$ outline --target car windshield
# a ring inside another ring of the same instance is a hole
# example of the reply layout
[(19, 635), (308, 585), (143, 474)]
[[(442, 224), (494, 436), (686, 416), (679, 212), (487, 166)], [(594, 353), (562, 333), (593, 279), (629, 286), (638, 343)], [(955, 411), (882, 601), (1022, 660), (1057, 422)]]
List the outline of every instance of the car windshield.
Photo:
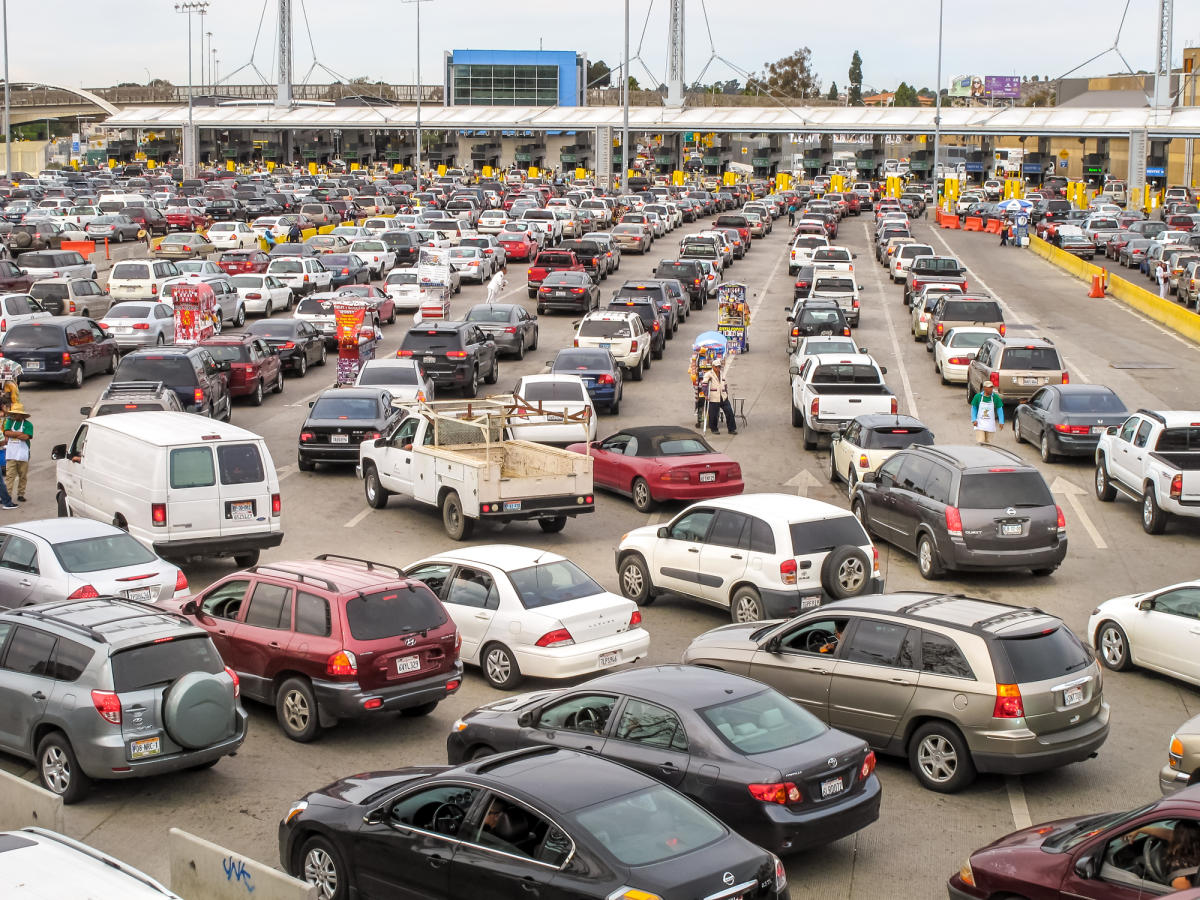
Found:
[(442, 352), (452, 349), (461, 349), (462, 343), (459, 332), (455, 330), (411, 330), (405, 336), (402, 343), (402, 348), (408, 350), (417, 350)]
[(626, 320), (615, 320), (587, 319), (582, 322), (578, 333), (580, 337), (607, 338), (627, 338), (631, 336), (630, 323)]
[(509, 573), (509, 578), (523, 606), (527, 609), (535, 609), (580, 598), (604, 594), (604, 589), (572, 562), (565, 559), (516, 570)]
[(961, 268), (959, 261), (955, 258), (949, 257), (927, 257), (914, 261), (913, 268), (926, 272), (956, 275), (960, 272)]
[(373, 397), (348, 397), (326, 396), (318, 399), (311, 410), (310, 419), (320, 419), (375, 420), (379, 415), (379, 401)]
[(121, 362), (113, 379), (115, 382), (124, 381), (160, 381), (168, 385), (187, 385), (196, 383), (196, 375), (191, 363), (187, 358), (180, 356), (153, 356), (126, 356)]
[(200, 672), (216, 675), (224, 672), (224, 665), (211, 640), (206, 635), (162, 640), (114, 653), (111, 657), (113, 688), (119, 694), (172, 683), (189, 673)]
[(1040, 473), (1033, 471), (1014, 471), (1010, 469), (994, 469), (987, 472), (965, 474), (961, 480), (957, 507), (969, 509), (1002, 509), (1008, 507), (1027, 508), (1051, 506), (1055, 503), (1049, 489)]
[(912, 445), (930, 445), (934, 443), (933, 434), (927, 429), (917, 426), (879, 426), (864, 431), (863, 447), (869, 449), (900, 450)]
[(59, 326), (35, 323), (12, 326), (3, 340), (4, 351), (19, 350), (59, 349), (63, 344), (63, 331)]
[(369, 361), (361, 371), (357, 383), (365, 386), (388, 385), (418, 385), (417, 370), (411, 366), (373, 364)]
[(1005, 350), (1000, 368), (1004, 370), (1061, 370), (1062, 366), (1057, 351), (1052, 348), (1041, 348), (1040, 347), (1011, 347)]
[(86, 573), (137, 565), (145, 565), (158, 561), (157, 557), (140, 543), (127, 534), (114, 534), (70, 541), (52, 545), (53, 551), (64, 571), (72, 573)]
[(1159, 801), (1155, 801), (1136, 809), (1125, 812), (1105, 813), (1080, 819), (1064, 827), (1051, 832), (1042, 845), (1043, 849), (1062, 852), (1068, 852), (1084, 841), (1103, 831), (1116, 830), (1124, 823), (1134, 820), (1155, 807)]
[(827, 309), (803, 309), (799, 320), (800, 324), (808, 324), (821, 325), (835, 323), (840, 323), (842, 319), (842, 315), (839, 310)]
[(302, 300), (297, 304), (296, 311), (297, 314), (317, 316), (325, 315), (330, 316), (334, 315), (334, 303), (330, 300), (311, 297)]
[(837, 546), (848, 545), (860, 547), (869, 545), (870, 541), (857, 519), (850, 515), (846, 515), (827, 519), (792, 523), (789, 526), (794, 556), (808, 555), (830, 549)]
[(722, 703), (700, 710), (701, 717), (723, 740), (739, 752), (749, 755), (775, 751), (807, 741), (825, 732), (827, 728), (820, 720), (776, 691), (768, 689), (757, 694)]
[(400, 284), (418, 284), (417, 272), (392, 272), (387, 277), (384, 286)]
[(270, 271), (274, 274), (296, 274), (303, 272), (303, 264), (297, 260), (275, 260), (270, 265)]
[(295, 337), (297, 332), (297, 324), (295, 320), (282, 320), (277, 322), (259, 321), (252, 326), (248, 333), (267, 338), (279, 338), (290, 339)]
[(118, 263), (112, 270), (110, 274), (110, 280), (121, 280), (126, 279), (133, 280), (150, 278), (148, 265), (129, 263)]
[(712, 816), (686, 797), (667, 787), (659, 785), (603, 802), (576, 812), (576, 821), (601, 845), (621, 863), (628, 866), (648, 865), (693, 852), (718, 840), (726, 834), (724, 827)]
[(1048, 631), (1040, 630), (1033, 635), (1008, 638), (1002, 637), (993, 643), (993, 653), (1007, 661), (1008, 671), (1004, 678), (1007, 683), (1022, 684), (1035, 683), (1065, 676), (1085, 668), (1092, 662), (1092, 655), (1079, 639), (1064, 624)]
[(358, 595), (346, 602), (345, 612), (351, 634), (356, 640), (367, 641), (391, 638), (401, 635), (430, 631), (446, 623), (444, 608), (428, 588), (418, 583), (393, 589)]

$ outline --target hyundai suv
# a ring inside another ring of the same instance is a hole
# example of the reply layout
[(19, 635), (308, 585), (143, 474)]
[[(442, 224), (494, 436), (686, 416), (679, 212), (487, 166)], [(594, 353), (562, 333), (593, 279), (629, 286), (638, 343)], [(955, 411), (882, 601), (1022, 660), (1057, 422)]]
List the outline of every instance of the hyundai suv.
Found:
[(389, 711), (408, 716), (425, 716), (461, 685), (460, 637), (452, 619), (429, 588), (389, 565), (324, 553), (313, 560), (287, 561), (258, 565), (225, 577), (179, 607), (183, 615), (211, 634), (223, 658), (240, 680), (248, 697), (274, 706), (279, 724), (288, 738), (307, 743), (342, 718), (379, 718)]
[(1022, 774), (1049, 770), (1093, 757), (1109, 735), (1109, 704), (1104, 700), (1100, 667), (1084, 643), (1058, 618), (1035, 608), (1024, 608), (953, 594), (907, 592), (857, 598), (809, 612), (783, 623), (726, 626), (698, 636), (684, 652), (683, 662), (746, 675), (775, 688), (833, 727), (863, 737), (878, 751), (906, 758), (920, 785), (946, 794), (966, 788), (978, 772)]
[(247, 731), (247, 715), (240, 703), (238, 677), (223, 662), (207, 633), (178, 616), (151, 605), (120, 598), (99, 596), (34, 605), (0, 613), (0, 708), (4, 708), (6, 724), (0, 732), (0, 749), (34, 762), (41, 784), (69, 804), (85, 798), (93, 779), (125, 779), (209, 766), (239, 750)]
[(152, 350), (134, 351), (125, 356), (117, 366), (113, 382), (163, 383), (174, 392), (185, 410), (230, 422), (232, 411), (232, 397), (230, 392), (228, 368), (216, 360), (207, 349), (200, 347), (165, 347)]
[(1025, 403), (1045, 385), (1069, 384), (1069, 376), (1062, 359), (1053, 342), (1046, 338), (1007, 338), (1000, 335), (985, 342), (969, 365), (967, 375), (968, 403), (985, 382), (990, 382), (996, 388), (1005, 404)]
[(476, 396), (481, 377), (486, 384), (495, 384), (498, 378), (498, 351), (495, 341), (476, 322), (450, 322), (442, 320), (432, 320), (419, 323), (407, 332), (396, 355), (400, 358), (415, 358), (438, 388), (461, 388), (468, 397)]

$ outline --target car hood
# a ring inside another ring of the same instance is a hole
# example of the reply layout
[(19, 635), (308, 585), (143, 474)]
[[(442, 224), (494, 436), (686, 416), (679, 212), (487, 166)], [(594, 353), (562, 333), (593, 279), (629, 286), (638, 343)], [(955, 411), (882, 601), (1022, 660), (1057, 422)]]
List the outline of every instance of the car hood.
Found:
[[(1066, 818), (1038, 824), (1008, 834), (988, 844), (971, 854), (972, 865), (979, 861), (986, 861), (990, 855), (998, 855), (1017, 850), (1041, 849), (1042, 845), (1052, 833), (1092, 818), (1096, 818), (1096, 813), (1091, 815)], [(1064, 859), (1068, 856), (1063, 854)]]
[(399, 786), (406, 782), (445, 771), (450, 766), (425, 766), (421, 767), (408, 767), (396, 770), (361, 773), (338, 780), (308, 795), (309, 799), (319, 799), (330, 805), (349, 805), (362, 804), (370, 798)]
[(752, 639), (752, 635), (761, 632), (763, 637), (775, 626), (781, 624), (786, 620), (775, 620), (733, 624), (719, 627), (703, 633), (694, 638), (688, 648), (688, 654), (694, 649), (709, 650), (718, 647), (742, 649), (756, 647), (759, 642)]

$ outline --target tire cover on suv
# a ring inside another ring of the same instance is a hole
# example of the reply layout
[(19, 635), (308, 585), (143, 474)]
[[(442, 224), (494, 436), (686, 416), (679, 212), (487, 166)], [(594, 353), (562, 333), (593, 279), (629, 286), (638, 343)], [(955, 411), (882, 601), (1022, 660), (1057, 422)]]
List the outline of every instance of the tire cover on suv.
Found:
[(12, 234), (11, 241), (18, 247), (24, 248), (30, 245), (32, 241), (31, 235), (27, 232), (22, 231), (18, 231)]
[(232, 685), (218, 676), (202, 672), (192, 672), (181, 677), (167, 690), (163, 702), (163, 722), (168, 735), (182, 747), (193, 750), (205, 748), (232, 736), (234, 732), (235, 706)]
[[(868, 555), (858, 547), (851, 545), (842, 545), (833, 549), (826, 557), (821, 570), (821, 586), (833, 599), (843, 599), (868, 593), (871, 589), (872, 562)], [(847, 590), (838, 582), (838, 571), (844, 562), (854, 558), (858, 559), (864, 574), (862, 582), (857, 589)]]

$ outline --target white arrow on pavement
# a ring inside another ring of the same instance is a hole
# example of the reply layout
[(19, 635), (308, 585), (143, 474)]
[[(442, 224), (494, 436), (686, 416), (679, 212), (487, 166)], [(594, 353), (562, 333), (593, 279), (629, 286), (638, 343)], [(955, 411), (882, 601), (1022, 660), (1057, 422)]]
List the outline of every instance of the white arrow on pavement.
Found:
[(821, 482), (807, 470), (800, 470), (796, 475), (784, 483), (784, 487), (796, 488), (798, 496), (807, 496), (807, 491)]
[(1097, 549), (1106, 549), (1107, 545), (1090, 519), (1086, 512), (1080, 499), (1087, 492), (1072, 482), (1062, 477), (1057, 477), (1051, 485), (1052, 493), (1063, 496), (1070, 505), (1075, 514)]

